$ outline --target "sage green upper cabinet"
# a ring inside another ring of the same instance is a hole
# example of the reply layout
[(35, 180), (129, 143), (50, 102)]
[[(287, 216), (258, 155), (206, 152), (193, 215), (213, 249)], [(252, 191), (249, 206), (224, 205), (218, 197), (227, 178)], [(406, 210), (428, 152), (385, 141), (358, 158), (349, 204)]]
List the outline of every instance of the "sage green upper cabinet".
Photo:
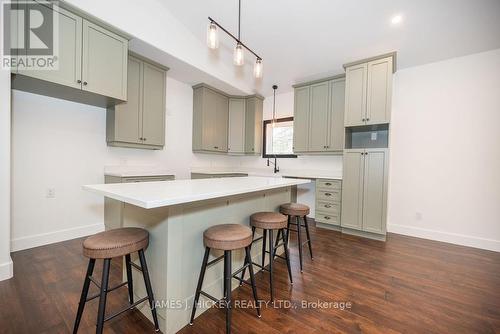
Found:
[(302, 84), (295, 87), (294, 116), (294, 152), (300, 154), (337, 154), (343, 151), (344, 131), (344, 121), (345, 80), (343, 75), (310, 84)]
[(344, 120), (345, 126), (354, 126), (390, 123), (390, 116), (392, 92), (392, 76), (395, 69), (394, 62), (395, 54), (392, 54), (373, 58), (368, 60), (344, 65), (346, 69), (345, 115)]
[(341, 223), (342, 227), (378, 234), (386, 234), (386, 228), (387, 186), (388, 164), (388, 149), (380, 148), (382, 149), (353, 149), (345, 150), (343, 161), (343, 171)]
[(329, 124), (328, 125), (329, 111), (329, 82), (324, 82), (316, 84), (310, 86), (310, 109), (309, 132), (308, 130), (309, 140), (308, 151), (324, 151), (327, 147), (327, 143)]
[(108, 108), (107, 113), (107, 141), (109, 146), (115, 146), (150, 149), (160, 149), (164, 146), (165, 140), (166, 78), (166, 73), (168, 69), (159, 65), (155, 65), (139, 57), (129, 56), (128, 63), (128, 94), (128, 101)]
[(294, 97), (294, 114), (293, 145), (293, 151), (296, 153), (308, 152), (309, 128), (310, 102), (310, 89), (309, 85), (304, 87), (295, 88)]
[(83, 20), (83, 53), (82, 78), (83, 90), (84, 90), (125, 101), (127, 100), (127, 69), (128, 41), (124, 38), (101, 27), (86, 20)]
[(340, 79), (329, 81), (330, 97), (330, 103), (329, 124), (330, 130), (328, 134), (329, 138), (327, 145), (327, 151), (337, 152), (343, 150), (344, 146), (344, 123), (345, 101), (345, 78)]
[(390, 117), (392, 90), (392, 63), (393, 59), (391, 57), (381, 59), (372, 61), (367, 64), (367, 87), (366, 120), (366, 124), (374, 124), (389, 123)]
[(193, 152), (204, 152), (227, 153), (228, 131), (229, 105), (229, 98), (218, 92), (204, 85), (193, 86)]
[(233, 154), (245, 154), (245, 109), (246, 103), (245, 99), (241, 98), (229, 98), (229, 119), (228, 142), (228, 153)]
[(38, 70), (40, 71), (18, 69), (18, 73), (24, 75), (79, 89), (81, 89), (81, 85), (82, 43), (82, 18), (60, 7), (56, 7), (50, 8), (41, 4), (40, 10), (48, 12), (54, 10), (57, 15), (58, 25), (58, 46), (59, 53), (57, 63), (57, 69), (51, 70)]
[(345, 104), (345, 116), (344, 118), (345, 126), (365, 125), (366, 105), (366, 95), (367, 73), (367, 63), (346, 68), (346, 81)]
[(263, 115), (263, 99), (259, 96), (246, 97), (245, 128), (245, 154), (253, 154), (257, 155), (261, 153), (262, 143)]

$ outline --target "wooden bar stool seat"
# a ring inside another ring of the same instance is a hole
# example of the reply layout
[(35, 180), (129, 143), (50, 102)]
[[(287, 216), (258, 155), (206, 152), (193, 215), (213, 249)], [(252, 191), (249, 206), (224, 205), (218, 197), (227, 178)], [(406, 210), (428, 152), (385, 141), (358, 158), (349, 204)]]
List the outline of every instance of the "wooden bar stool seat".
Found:
[[(254, 236), (256, 228), (262, 229), (263, 232), (261, 237), (253, 240), (252, 243), (262, 240), (262, 260), (261, 264), (253, 263), (256, 266), (265, 271), (269, 272), (270, 292), (271, 301), (274, 301), (273, 278), (273, 263), (276, 256), (286, 261), (288, 271), (291, 284), (293, 284), (287, 241), (287, 216), (284, 215), (277, 212), (258, 212), (250, 215), (250, 224), (252, 228), (252, 240)], [(282, 246), (284, 247), (285, 257), (276, 254), (277, 249)], [(270, 254), (269, 261), (269, 268), (264, 267), (266, 254)], [(276, 242), (273, 247), (274, 235), (274, 231), (278, 231)], [(269, 251), (266, 250), (267, 238), (269, 245)], [(243, 279), (245, 273), (244, 269), (240, 278)]]
[(146, 230), (139, 228), (121, 228), (98, 233), (89, 237), (83, 242), (83, 255), (89, 258), (100, 259), (119, 257), (136, 252), (142, 249), (147, 249), (149, 242), (149, 234)]
[[(205, 247), (205, 252), (195, 295), (190, 321), (191, 326), (194, 320), (200, 296), (201, 295), (224, 307), (226, 312), (226, 333), (231, 333), (231, 319), (232, 301), (231, 296), (232, 278), (236, 279), (243, 283), (251, 285), (256, 307), (258, 317), (260, 317), (260, 305), (258, 300), (253, 268), (250, 255), (250, 247), (252, 240), (252, 232), (250, 228), (246, 226), (238, 224), (223, 224), (213, 226), (204, 231), (203, 236), (203, 240)], [(203, 281), (207, 268), (224, 259), (224, 282), (223, 287), (224, 293), (224, 297), (220, 300), (202, 290)], [(232, 270), (232, 250), (245, 249), (245, 262), (242, 268), (233, 273)], [(209, 261), (210, 249), (224, 250), (224, 255)], [(245, 270), (249, 267), (250, 277), (250, 284), (237, 276), (241, 272)]]
[[(303, 253), (302, 249), (303, 245), (307, 243), (309, 248), (311, 259), (313, 259), (312, 245), (308, 225), (307, 216), (310, 212), (310, 209), (308, 205), (297, 203), (287, 203), (280, 205), (280, 212), (283, 214), (288, 216), (287, 239), (288, 242), (289, 233), (290, 231), (297, 232), (298, 246), (299, 250), (300, 270), (303, 273)], [(307, 238), (303, 243), (300, 229), (304, 228), (306, 232)], [(292, 224), (298, 228), (296, 230), (289, 228)], [(292, 222), (292, 218), (295, 218), (295, 222)], [(303, 224), (301, 223), (301, 219), (303, 220)]]
[[(144, 250), (149, 246), (149, 235), (148, 231), (138, 228), (119, 228), (95, 234), (87, 238), (83, 243), (83, 255), (89, 258), (89, 262), (78, 307), (73, 333), (77, 333), (86, 302), (99, 297), (99, 302), (96, 329), (96, 333), (99, 334), (103, 333), (104, 322), (112, 319), (126, 311), (134, 308), (145, 301), (149, 302), (156, 332), (160, 330), (154, 301), (154, 297), (146, 261)], [(105, 313), (107, 294), (125, 285), (128, 285), (129, 305), (123, 309), (113, 314), (106, 317)], [(127, 281), (112, 287), (108, 287), (111, 259), (117, 257), (122, 257), (125, 256), (125, 262), (127, 277)], [(148, 295), (134, 302), (132, 268), (133, 267), (142, 273), (147, 294)], [(103, 268), (101, 281), (99, 282), (92, 276), (94, 269), (96, 259), (103, 259)], [(98, 294), (88, 297), (88, 293), (91, 281), (101, 290)], [(131, 253), (138, 252), (140, 266), (131, 261)]]
[(280, 207), (280, 212), (284, 214), (284, 215), (293, 216), (297, 216), (302, 217), (306, 216), (310, 213), (310, 209), (309, 206), (303, 204), (297, 203), (285, 203), (287, 204), (282, 204)]
[(244, 248), (250, 245), (252, 241), (252, 232), (248, 227), (238, 224), (223, 224), (214, 226), (206, 230), (203, 235), (205, 247), (222, 250), (234, 250)]

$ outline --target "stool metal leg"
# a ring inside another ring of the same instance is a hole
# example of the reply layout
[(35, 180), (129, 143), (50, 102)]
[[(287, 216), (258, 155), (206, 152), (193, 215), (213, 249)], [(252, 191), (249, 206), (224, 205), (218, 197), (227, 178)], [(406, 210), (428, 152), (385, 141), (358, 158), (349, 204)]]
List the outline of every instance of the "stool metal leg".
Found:
[(268, 229), (269, 237), (269, 258), (270, 262), (269, 264), (270, 284), (270, 289), (271, 301), (274, 302), (273, 283), (273, 262), (274, 256), (273, 237), (273, 231), (271, 228), (269, 231)]
[(210, 248), (206, 247), (201, 269), (198, 282), (193, 305), (190, 322), (190, 325), (192, 325), (194, 320), (195, 315), (197, 306), (199, 299), (205, 274), (209, 256), (210, 252)]
[[(274, 246), (275, 249), (276, 249), (279, 243), (281, 237), (282, 229), (279, 229), (277, 234), (276, 239)], [(275, 250), (275, 255), (274, 258), (275, 258), (277, 254), (276, 255), (276, 251)]]
[(245, 248), (246, 257), (246, 261), (249, 265), (250, 280), (251, 282), (253, 295), (256, 303), (257, 314), (259, 318), (261, 317), (259, 300), (258, 299), (256, 286), (254, 274), (253, 267), (250, 250), (250, 246), (249, 246)]
[(97, 325), (96, 334), (101, 334), (103, 331), (105, 313), (106, 299), (107, 295), (108, 285), (110, 266), (111, 259), (109, 258), (104, 260), (101, 284), (100, 291), (99, 304), (97, 321)]
[[(256, 227), (253, 227), (252, 225), (252, 242), (249, 247), (249, 250), (251, 250), (251, 246), (252, 246), (255, 234)], [(241, 277), (240, 286), (243, 285), (243, 282), (246, 271), (246, 268), (244, 268), (242, 272)], [(250, 255), (249, 260), (245, 256), (244, 265), (244, 267), (247, 263), (251, 263), (252, 261), (252, 259)], [(247, 262), (248, 261), (250, 262)]]
[(130, 254), (126, 254), (128, 255), (125, 255), (125, 260), (127, 277), (127, 281), (129, 297), (129, 303), (132, 304), (134, 303), (133, 286), (133, 278), (132, 273), (131, 258)]
[(296, 216), (295, 216), (297, 224), (297, 232), (299, 253), (300, 271), (303, 272), (303, 266), (302, 249), (301, 228), (301, 226), (300, 217)]
[(96, 259), (90, 259), (89, 261), (87, 270), (82, 290), (81, 296), (78, 307), (76, 318), (74, 325), (73, 334), (76, 334), (78, 330), (81, 319), (84, 309), (89, 289), (90, 283), (90, 276), (92, 276), (95, 264)]
[(155, 305), (154, 296), (152, 288), (148, 270), (146, 261), (144, 253), (144, 250), (139, 250), (138, 252), (142, 270), (145, 285), (148, 296), (150, 308), (151, 308), (152, 315), (154, 322), (155, 330), (159, 332), (159, 326), (156, 309)]
[(290, 229), (291, 221), (291, 216), (289, 215), (287, 215), (287, 221), (288, 219), (287, 228), (287, 245), (289, 242)]
[(291, 284), (293, 284), (292, 274), (291, 269), (290, 259), (288, 247), (288, 243), (287, 238), (288, 240), (288, 235), (286, 235), (290, 232), (286, 232), (285, 229), (282, 229), (281, 231), (282, 236), (282, 240), (284, 244), (285, 254), (285, 255), (287, 266), (288, 271)]
[(263, 268), (265, 265), (265, 260), (266, 242), (267, 230), (265, 229), (263, 229), (263, 233), (262, 250), (262, 262), (261, 264)]
[(225, 300), (226, 322), (226, 333), (229, 334), (231, 333), (231, 314), (232, 310), (231, 295), (231, 283), (232, 279), (231, 258), (231, 251), (226, 250), (224, 253), (224, 266), (225, 278), (224, 276), (225, 284)]
[(307, 216), (305, 216), (303, 217), (305, 224), (305, 228), (308, 241), (308, 243), (311, 259), (312, 261), (313, 257), (312, 247), (311, 240), (309, 230), (308, 222), (307, 220)]

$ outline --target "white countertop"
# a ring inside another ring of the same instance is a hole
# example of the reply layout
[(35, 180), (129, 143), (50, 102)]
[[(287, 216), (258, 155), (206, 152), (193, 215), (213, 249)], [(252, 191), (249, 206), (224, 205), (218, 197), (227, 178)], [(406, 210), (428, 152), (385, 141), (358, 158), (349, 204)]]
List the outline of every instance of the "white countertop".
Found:
[(92, 192), (117, 200), (147, 209), (180, 204), (235, 195), (285, 187), (309, 183), (309, 180), (301, 179), (293, 179), (270, 177), (240, 177), (236, 178), (220, 178), (210, 179), (180, 180), (153, 182), (85, 185), (82, 189)]
[(249, 169), (241, 168), (210, 168), (198, 167), (191, 170), (192, 173), (209, 174), (213, 175), (224, 174), (231, 174), (240, 173), (247, 174), (250, 176), (278, 177), (288, 177), (310, 179), (331, 179), (342, 180), (342, 173), (337, 171), (317, 170), (284, 169), (277, 173), (273, 173), (272, 166), (268, 169), (247, 168)]

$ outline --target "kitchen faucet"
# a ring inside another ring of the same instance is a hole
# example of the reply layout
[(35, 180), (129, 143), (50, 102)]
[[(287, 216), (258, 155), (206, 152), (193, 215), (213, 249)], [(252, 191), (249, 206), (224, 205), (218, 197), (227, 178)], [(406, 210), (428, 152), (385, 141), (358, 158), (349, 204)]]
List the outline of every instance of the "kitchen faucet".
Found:
[(278, 173), (279, 172), (279, 168), (277, 164), (277, 159), (275, 155), (274, 158), (274, 162), (270, 161), (268, 157), (267, 160), (267, 166), (271, 166), (269, 165), (272, 164), (274, 165), (274, 173)]

